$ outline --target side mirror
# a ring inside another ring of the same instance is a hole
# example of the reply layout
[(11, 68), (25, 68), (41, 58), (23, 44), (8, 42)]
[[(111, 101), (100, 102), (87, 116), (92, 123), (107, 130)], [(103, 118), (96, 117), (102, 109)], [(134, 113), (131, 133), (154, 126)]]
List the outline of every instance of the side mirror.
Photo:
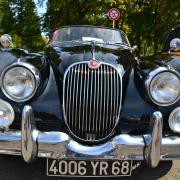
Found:
[(139, 49), (137, 45), (133, 45), (131, 49), (131, 51), (134, 55), (135, 54), (136, 57), (140, 56), (139, 55)]
[(0, 44), (1, 44), (3, 48), (8, 48), (13, 47), (12, 38), (11, 36), (7, 34), (3, 34), (0, 38)]
[(170, 48), (174, 51), (180, 51), (180, 39), (179, 38), (175, 38), (171, 40), (170, 44)]

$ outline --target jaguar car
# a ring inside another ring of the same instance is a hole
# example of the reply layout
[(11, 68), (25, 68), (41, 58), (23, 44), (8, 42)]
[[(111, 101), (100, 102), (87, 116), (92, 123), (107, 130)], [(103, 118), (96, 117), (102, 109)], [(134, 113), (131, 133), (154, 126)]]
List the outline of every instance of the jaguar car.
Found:
[(25, 162), (29, 163), (38, 158), (47, 158), (47, 176), (86, 176), (90, 177), (103, 176), (130, 176), (132, 171), (138, 167), (140, 163), (145, 163), (151, 168), (157, 167), (160, 161), (180, 159), (180, 59), (178, 55), (180, 48), (179, 40), (180, 28), (171, 30), (167, 36), (164, 50), (158, 55), (139, 59), (136, 52), (137, 49), (131, 46), (126, 35), (120, 30), (103, 27), (77, 25), (57, 28), (52, 34), (44, 54), (32, 53), (24, 49), (16, 48), (0, 48), (0, 71), (1, 75), (0, 102), (0, 153), (4, 154), (22, 156)]

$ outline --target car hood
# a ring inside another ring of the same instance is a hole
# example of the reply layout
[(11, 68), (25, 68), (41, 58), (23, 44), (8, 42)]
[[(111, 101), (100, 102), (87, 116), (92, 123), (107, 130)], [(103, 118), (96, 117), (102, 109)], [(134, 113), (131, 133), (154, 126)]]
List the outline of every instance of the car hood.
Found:
[(130, 51), (129, 47), (117, 45), (108, 45), (100, 44), (102, 45), (82, 44), (77, 43), (79, 44), (74, 43), (76, 44), (69, 44), (49, 45), (46, 50), (47, 55), (56, 66), (62, 75), (63, 75), (68, 67), (73, 64), (76, 63), (84, 61), (89, 61), (93, 59), (93, 53), (94, 55), (96, 60), (103, 62), (108, 63), (116, 67), (117, 68), (121, 67), (126, 72), (131, 66), (133, 62), (134, 64), (134, 59)]

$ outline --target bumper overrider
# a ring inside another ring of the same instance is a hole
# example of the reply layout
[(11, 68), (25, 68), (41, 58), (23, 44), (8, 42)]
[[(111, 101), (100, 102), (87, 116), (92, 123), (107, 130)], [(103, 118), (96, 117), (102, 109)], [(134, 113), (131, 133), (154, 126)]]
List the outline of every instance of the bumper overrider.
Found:
[(124, 134), (117, 135), (107, 142), (103, 144), (95, 146), (88, 146), (80, 144), (72, 139), (69, 135), (62, 132), (41, 132), (36, 129), (34, 117), (33, 110), (30, 106), (25, 106), (23, 110), (22, 117), (22, 127), (21, 131), (0, 131), (0, 153), (3, 154), (18, 155), (22, 155), (26, 162), (32, 162), (36, 157), (51, 158), (55, 159), (66, 158), (70, 158), (99, 159), (109, 159), (130, 160), (134, 160), (139, 161), (145, 160), (150, 167), (156, 167), (160, 160), (172, 160), (180, 158), (180, 137), (162, 137), (162, 114), (158, 111), (153, 113), (151, 120), (152, 131), (151, 134), (147, 134), (139, 136)]

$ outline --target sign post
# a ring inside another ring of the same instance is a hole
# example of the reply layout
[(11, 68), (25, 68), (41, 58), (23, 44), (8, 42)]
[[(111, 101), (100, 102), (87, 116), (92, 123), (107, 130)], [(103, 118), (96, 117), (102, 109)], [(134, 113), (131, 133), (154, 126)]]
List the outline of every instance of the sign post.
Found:
[(115, 29), (115, 20), (113, 20), (113, 29)]
[(120, 11), (116, 8), (112, 8), (108, 11), (108, 15), (109, 19), (113, 21), (113, 30), (115, 27), (115, 21), (118, 20), (119, 20), (120, 16)]

